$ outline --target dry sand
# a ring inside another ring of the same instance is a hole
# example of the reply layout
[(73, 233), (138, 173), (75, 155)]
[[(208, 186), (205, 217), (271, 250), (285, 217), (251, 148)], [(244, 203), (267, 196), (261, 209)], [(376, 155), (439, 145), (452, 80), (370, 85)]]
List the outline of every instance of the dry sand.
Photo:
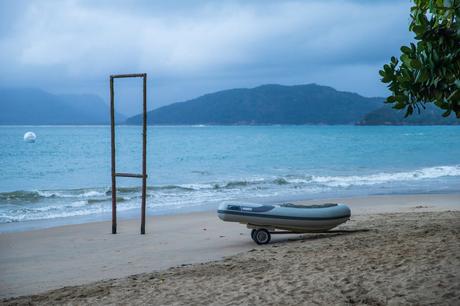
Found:
[[(327, 305), (340, 304), (395, 305), (406, 304), (459, 305), (460, 298), (460, 195), (411, 195), (370, 197), (342, 200), (352, 206), (353, 216), (351, 221), (329, 234), (279, 235), (271, 245), (255, 246), (247, 236), (247, 230), (237, 224), (220, 223), (214, 214), (205, 213), (166, 217), (150, 220), (149, 234), (143, 237), (137, 234), (137, 222), (127, 222), (120, 235), (113, 236), (107, 233), (110, 227), (107, 223), (76, 225), (38, 231), (0, 235), (0, 247), (1, 293), (6, 296), (37, 292), (47, 289), (143, 272), (150, 272), (127, 277), (101, 281), (49, 291), (41, 294), (2, 301), (3, 304), (146, 304), (185, 304), (192, 305), (215, 304), (318, 304)], [(227, 256), (224, 260), (174, 268), (164, 269), (186, 263), (209, 261)]]

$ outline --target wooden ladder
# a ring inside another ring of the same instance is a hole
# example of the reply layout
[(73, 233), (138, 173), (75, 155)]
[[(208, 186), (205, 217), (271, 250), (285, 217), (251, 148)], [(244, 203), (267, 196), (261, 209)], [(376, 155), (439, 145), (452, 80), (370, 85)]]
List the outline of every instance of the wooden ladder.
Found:
[[(141, 216), (141, 234), (145, 234), (146, 195), (146, 182), (147, 178), (146, 159), (147, 129), (147, 105), (146, 88), (147, 76), (146, 72), (141, 74), (130, 74), (110, 75), (110, 104), (111, 114), (110, 112), (111, 120), (111, 167), (112, 189), (111, 187), (112, 195), (112, 234), (117, 234), (117, 215), (116, 211), (117, 207), (116, 198), (116, 177), (142, 178), (142, 193)], [(142, 174), (124, 173), (116, 173), (116, 160), (115, 137), (115, 118), (114, 95), (114, 79), (118, 78), (143, 78), (143, 130), (142, 137), (143, 141), (142, 154)]]

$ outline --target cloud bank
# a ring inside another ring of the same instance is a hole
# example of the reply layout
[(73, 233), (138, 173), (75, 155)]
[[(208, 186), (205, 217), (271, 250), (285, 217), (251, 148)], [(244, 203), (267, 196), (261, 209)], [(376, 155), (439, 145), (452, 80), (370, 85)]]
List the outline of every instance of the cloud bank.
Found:
[[(392, 55), (397, 54), (400, 45), (412, 39), (408, 30), (410, 2), (406, 1), (182, 1), (163, 2), (146, 1), (44, 1), (5, 2), (1, 3), (0, 62), (2, 69), (0, 86), (15, 86), (40, 87), (55, 92), (91, 92), (106, 96), (108, 75), (114, 73), (145, 72), (149, 73), (150, 95), (156, 106), (186, 99), (211, 91), (234, 87), (250, 87), (265, 83), (299, 84), (313, 82), (372, 96), (385, 94), (386, 90), (379, 80), (378, 69)], [(135, 112), (128, 98), (119, 108), (127, 114)], [(137, 92), (134, 83), (127, 83), (126, 95)]]

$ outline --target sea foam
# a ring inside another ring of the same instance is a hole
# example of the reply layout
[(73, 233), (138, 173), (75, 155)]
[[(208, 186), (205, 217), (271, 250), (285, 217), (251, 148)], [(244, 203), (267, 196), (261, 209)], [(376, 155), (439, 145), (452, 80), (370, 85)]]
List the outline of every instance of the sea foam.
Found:
[[(358, 170), (356, 175), (328, 176), (289, 174), (291, 175), (261, 177), (257, 176), (203, 183), (196, 183), (172, 185), (152, 186), (147, 187), (147, 204), (149, 208), (155, 210), (172, 211), (213, 204), (228, 200), (257, 199), (264, 200), (276, 197), (287, 198), (297, 195), (313, 196), (329, 192), (339, 193), (354, 187), (359, 188), (368, 188), (368, 186), (386, 186), (395, 182), (401, 185), (439, 179), (443, 177), (453, 177), (460, 178), (460, 165), (442, 165), (444, 166), (426, 167), (409, 171), (383, 172), (359, 175)], [(107, 213), (111, 211), (111, 189), (106, 187), (54, 190), (16, 191), (0, 193), (0, 223), (79, 216), (101, 213)], [(121, 187), (117, 189), (118, 212), (140, 208), (141, 189), (138, 185), (134, 187)]]

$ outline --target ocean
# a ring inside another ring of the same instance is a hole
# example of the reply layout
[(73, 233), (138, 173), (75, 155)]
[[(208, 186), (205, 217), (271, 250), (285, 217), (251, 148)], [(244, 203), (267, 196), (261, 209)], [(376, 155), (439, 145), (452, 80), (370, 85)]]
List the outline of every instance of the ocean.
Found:
[[(147, 202), (149, 215), (170, 214), (213, 209), (223, 201), (271, 203), (308, 199), (384, 194), (419, 193), (451, 193), (460, 191), (460, 126), (150, 126), (148, 130), (148, 195)], [(0, 231), (6, 231), (110, 219), (111, 208), (110, 147), (110, 126), (0, 126)], [(117, 172), (141, 173), (141, 126), (118, 126), (116, 131), (117, 147)], [(121, 219), (139, 216), (141, 179), (118, 178), (118, 212)], [(23, 136), (29, 130), (37, 134), (37, 142), (24, 143)]]

